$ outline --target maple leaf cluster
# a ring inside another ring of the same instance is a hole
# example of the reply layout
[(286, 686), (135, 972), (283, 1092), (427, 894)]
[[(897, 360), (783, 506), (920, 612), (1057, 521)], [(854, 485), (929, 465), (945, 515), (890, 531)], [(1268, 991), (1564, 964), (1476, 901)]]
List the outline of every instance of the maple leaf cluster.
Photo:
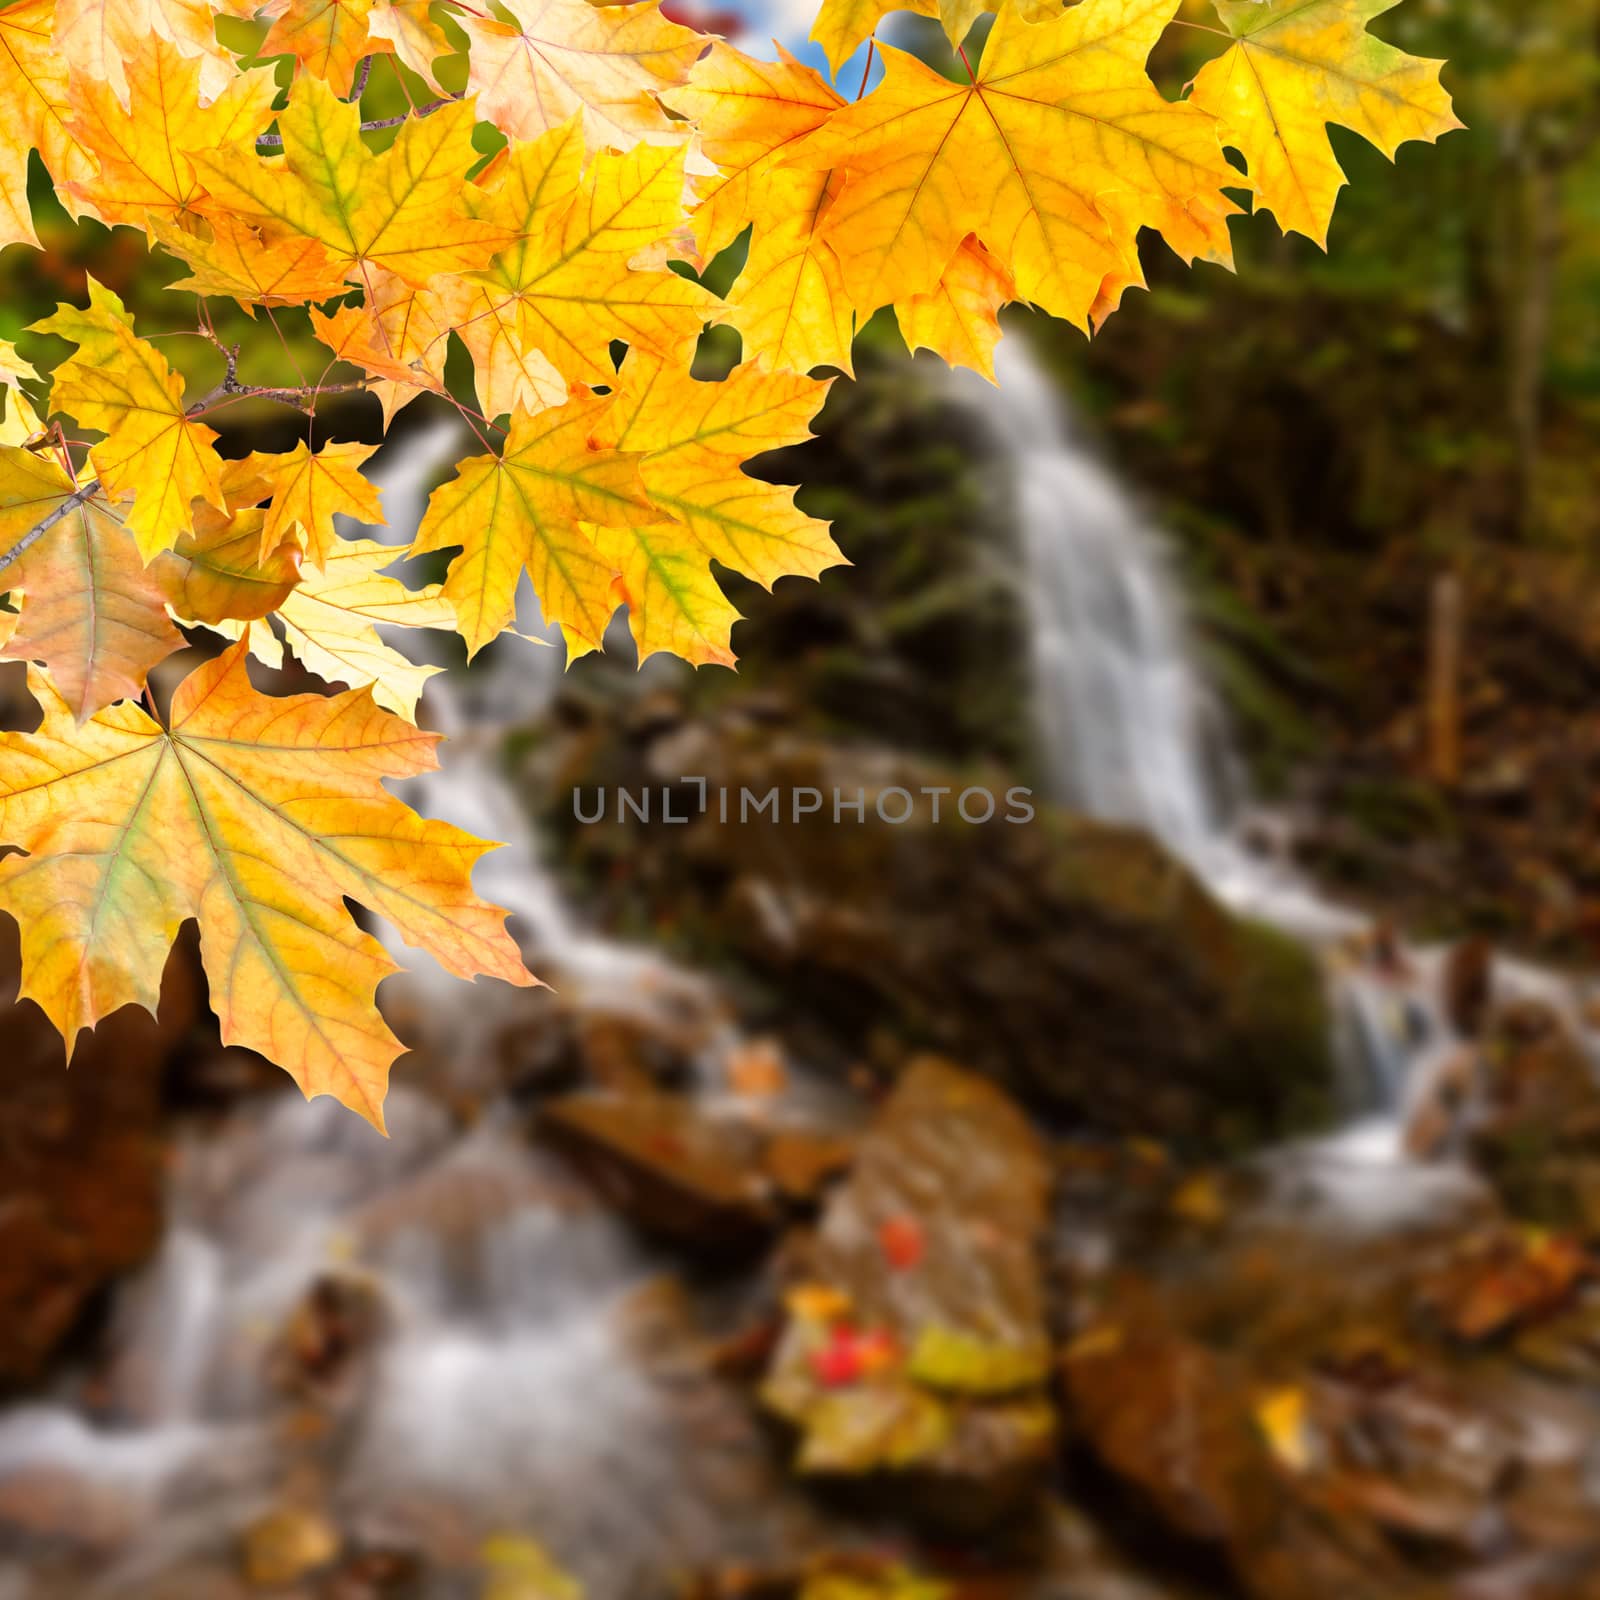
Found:
[[(765, 61), (663, 18), (656, 0), (266, 0), (17, 0), (0, 8), (0, 246), (38, 246), (26, 192), (34, 152), (70, 214), (133, 229), (188, 270), (175, 284), (228, 363), (222, 386), (198, 397), (104, 284), (34, 326), (73, 349), (47, 377), (0, 343), (0, 646), (29, 669), (43, 725), (0, 742), (0, 907), (23, 926), (23, 987), (70, 1039), (120, 1005), (153, 1007), (171, 938), (193, 916), (225, 1041), (252, 1047), (378, 1122), (395, 1042), (374, 997), (393, 963), (345, 910), (356, 900), (459, 974), (531, 983), (500, 912), (474, 897), (470, 868), (486, 844), (412, 812), (381, 786), (433, 764), (435, 738), (414, 726), (426, 674), (375, 632), (378, 624), (455, 630), (473, 654), (510, 626), (525, 570), (573, 658), (596, 648), (620, 605), (640, 651), (730, 666), (734, 610), (716, 582), (717, 564), (766, 585), (842, 562), (826, 526), (745, 468), (754, 456), (802, 440), (866, 318), (890, 306), (907, 343), (992, 376), (1001, 307), (1020, 300), (1089, 330), (1141, 282), (1139, 234), (1156, 233), (1183, 259), (1229, 263), (1237, 194), (1321, 242), (1342, 183), (1327, 124), (1349, 127), (1388, 152), (1455, 127), (1436, 63), (1412, 59), (1366, 30), (1391, 0), (1001, 0), (974, 64), (964, 47), (984, 0), (913, 0), (905, 9), (940, 18), (965, 70), (953, 79), (873, 37), (892, 0), (824, 0), (814, 34), (836, 70), (868, 38), (885, 65), (880, 85), (851, 99), (786, 52)], [(416, 591), (383, 571), (394, 549), (339, 533), (335, 517), (382, 521), (364, 444), (338, 441), (224, 459), (207, 415), (250, 395), (310, 412), (333, 387), (369, 391), (387, 422), (421, 394), (455, 405), (484, 444), (431, 498), (412, 551), (452, 553), (442, 583)], [(247, 384), (206, 310), (220, 299), (260, 316), (303, 307), (327, 366)], [(1146, 64), (1168, 28), (1203, 11), (1221, 49), (1178, 100), (1159, 90)], [(150, 708), (146, 675), (185, 640), (178, 626), (213, 628), (236, 642), (181, 683), (164, 722)], [(287, 652), (342, 693), (273, 698), (250, 684), (247, 657), (280, 666)], [(715, 383), (691, 370), (710, 326), (737, 329), (744, 358)], [(404, 116), (362, 120), (376, 62), (413, 102)], [(741, 244), (744, 263), (724, 296), (703, 286), (706, 263)], [(445, 376), (452, 349), (470, 358), (472, 396)], [(463, 90), (441, 87), (445, 59), (466, 65)]]

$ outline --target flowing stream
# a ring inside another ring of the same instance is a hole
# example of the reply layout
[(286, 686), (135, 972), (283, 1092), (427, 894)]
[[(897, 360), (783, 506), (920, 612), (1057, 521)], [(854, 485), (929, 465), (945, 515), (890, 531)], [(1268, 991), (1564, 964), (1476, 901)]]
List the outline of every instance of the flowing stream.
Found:
[[(1326, 959), (1348, 1091), (1350, 1123), (1334, 1140), (1318, 1142), (1314, 1164), (1343, 1207), (1382, 1220), (1453, 1185), (1454, 1174), (1426, 1171), (1404, 1161), (1404, 1121), (1438, 1067), (1461, 1047), (1441, 1009), (1443, 951), (1406, 946), (1386, 953), (1373, 949), (1371, 918), (1325, 898), (1279, 855), (1262, 855), (1244, 836), (1283, 837), (1273, 818), (1246, 818), (1223, 719), (1188, 631), (1164, 537), (1073, 425), (1055, 386), (1021, 339), (1011, 337), (997, 351), (998, 390), (967, 373), (953, 379), (1010, 469), (1021, 554), (1019, 593), (1029, 624), (1035, 723), (1042, 763), (1056, 798), (1093, 816), (1143, 827), (1188, 864), (1229, 908), (1274, 925), (1317, 949)], [(1580, 1014), (1567, 981), (1520, 962), (1499, 957), (1495, 975), (1500, 992), (1543, 999), (1580, 1026)]]
[[(0, 1414), (0, 1484), (59, 1485), (76, 1523), (100, 1517), (108, 1556), (90, 1585), (55, 1588), (0, 1550), (0, 1600), (49, 1600), (82, 1594), (181, 1596), (185, 1563), (214, 1553), (219, 1530), (241, 1528), (295, 1496), (342, 1513), (368, 1545), (416, 1545), (459, 1557), (494, 1530), (532, 1528), (597, 1600), (613, 1600), (678, 1562), (726, 1550), (726, 1522), (683, 1491), (682, 1460), (690, 1445), (670, 1395), (647, 1377), (630, 1324), (657, 1268), (617, 1220), (576, 1193), (564, 1172), (531, 1148), (512, 1108), (496, 1103), (464, 1134), (444, 1108), (400, 1077), (389, 1093), (387, 1141), (333, 1103), (279, 1095), (180, 1145), (170, 1182), (168, 1234), (156, 1260), (119, 1298), (110, 1385), (90, 1417), (74, 1392)], [(732, 1034), (711, 984), (644, 950), (595, 935), (575, 916), (541, 860), (538, 841), (499, 766), (502, 730), (538, 716), (559, 683), (561, 651), (508, 638), (467, 674), (442, 673), (428, 685), (426, 713), (447, 734), (441, 769), (402, 786), (410, 804), (505, 844), (477, 868), (478, 892), (507, 909), (529, 962), (574, 1006), (645, 1017), (697, 1047), (709, 1086)], [(319, 1292), (347, 1303), (340, 1316), (378, 1316), (383, 1332), (329, 1404), (336, 1437), (307, 1452), (285, 1438), (285, 1397), (274, 1389), (275, 1341)], [(446, 1060), (452, 1090), (483, 1090), (493, 1039), (525, 992), (485, 983), (468, 988), (381, 928), (403, 970), (384, 989), (415, 1023), (423, 1050)], [(389, 526), (361, 532), (409, 543), (433, 485), (466, 443), (447, 423), (404, 440), (378, 462)], [(437, 638), (395, 630), (389, 637), (426, 660)]]
[[(403, 1078), (390, 1093), (388, 1142), (337, 1106), (278, 1096), (179, 1146), (172, 1175), (170, 1229), (157, 1261), (118, 1299), (114, 1369), (92, 1413), (76, 1388), (0, 1415), (0, 1483), (61, 1484), (79, 1522), (100, 1518), (106, 1555), (89, 1587), (55, 1587), (0, 1551), (0, 1600), (57, 1600), (64, 1595), (182, 1595), (173, 1574), (294, 1491), (334, 1508), (370, 1544), (407, 1540), (455, 1551), (497, 1528), (532, 1527), (598, 1600), (628, 1596), (641, 1577), (699, 1553), (728, 1555), (729, 1519), (681, 1492), (688, 1442), (674, 1404), (652, 1378), (629, 1320), (653, 1266), (618, 1223), (583, 1199), (528, 1143), (511, 1109), (493, 1102), (469, 1131)], [(1376, 975), (1340, 954), (1366, 919), (1325, 902), (1285, 867), (1243, 848), (1226, 794), (1227, 741), (1190, 645), (1163, 541), (1071, 427), (1047, 381), (1015, 338), (1002, 347), (1002, 386), (973, 404), (1015, 472), (1040, 745), (1060, 798), (1096, 815), (1148, 827), (1234, 907), (1277, 923), (1328, 952), (1344, 1027), (1371, 1092), (1361, 1134), (1368, 1157), (1397, 1161), (1399, 1112), (1424, 1063), (1451, 1044), (1436, 1004), (1437, 956), (1408, 950), (1408, 978)], [(508, 909), (532, 964), (575, 1005), (645, 1014), (696, 1039), (710, 1088), (732, 1027), (711, 983), (645, 951), (593, 934), (574, 913), (540, 859), (539, 842), (499, 768), (499, 729), (537, 717), (559, 683), (560, 651), (505, 639), (469, 674), (442, 673), (428, 688), (427, 712), (451, 737), (441, 770), (408, 785), (413, 804), (509, 845), (484, 860), (477, 888)], [(383, 1330), (323, 1404), (333, 1434), (311, 1450), (287, 1426), (273, 1377), (275, 1343), (311, 1292), (340, 1296), (346, 1317), (377, 1317)], [(470, 1073), (518, 997), (447, 978), (414, 952), (394, 950), (409, 971), (390, 981), (431, 1052)], [(391, 541), (404, 543), (462, 441), (443, 425), (380, 457)], [(1517, 971), (1516, 980), (1549, 990), (1552, 981)]]

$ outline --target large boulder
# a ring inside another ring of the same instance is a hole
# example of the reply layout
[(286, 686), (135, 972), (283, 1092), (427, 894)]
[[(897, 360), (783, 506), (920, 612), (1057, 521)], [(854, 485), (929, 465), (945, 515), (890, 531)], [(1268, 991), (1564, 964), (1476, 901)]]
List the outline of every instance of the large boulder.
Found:
[(861, 1485), (898, 1509), (944, 1523), (986, 1523), (1017, 1507), (1041, 1484), (1053, 1457), (1056, 1423), (1049, 1393), (1051, 1362), (1041, 1257), (1052, 1181), (1045, 1150), (1017, 1107), (990, 1083), (932, 1057), (911, 1065), (863, 1140), (851, 1176), (828, 1202), (815, 1236), (800, 1248), (788, 1319), (763, 1390), (764, 1402), (798, 1434), (796, 1466), (803, 1475)]
[[(593, 725), (546, 754), (555, 820), (569, 829), (570, 857), (586, 860), (614, 898), (617, 918), (675, 930), (703, 956), (720, 952), (775, 978), (791, 1017), (827, 1030), (850, 1060), (887, 1028), (911, 1047), (936, 1049), (995, 1077), (1033, 1102), (1079, 1123), (1229, 1149), (1313, 1125), (1328, 1112), (1333, 1078), (1323, 978), (1313, 957), (1291, 939), (1227, 912), (1188, 870), (1146, 836), (1010, 797), (1012, 780), (999, 772), (957, 774), (881, 751), (805, 737), (729, 711), (710, 721), (675, 721), (669, 708), (640, 732)], [(604, 821), (576, 825), (574, 795), (588, 818), (604, 803)], [(620, 802), (624, 794), (652, 805), (648, 821)], [(778, 816), (755, 805), (775, 793)]]

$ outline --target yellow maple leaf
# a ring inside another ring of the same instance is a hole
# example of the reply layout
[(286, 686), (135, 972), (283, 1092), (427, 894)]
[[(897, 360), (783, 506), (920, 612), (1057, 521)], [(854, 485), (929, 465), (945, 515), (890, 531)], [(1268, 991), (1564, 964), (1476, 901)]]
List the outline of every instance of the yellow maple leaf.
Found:
[(23, 0), (0, 11), (0, 98), (8, 111), (0, 135), (0, 247), (16, 242), (38, 245), (27, 196), (28, 151), (35, 148), (58, 186), (92, 174), (94, 164), (70, 130), (69, 77), (67, 63), (54, 44), (55, 7), (52, 0)]
[(567, 382), (601, 386), (615, 379), (610, 346), (614, 339), (676, 360), (687, 359), (705, 323), (719, 309), (715, 296), (675, 272), (630, 264), (682, 224), (684, 183), (682, 151), (641, 145), (623, 155), (601, 152), (579, 178), (576, 163), (582, 152), (571, 124), (516, 150), (480, 210), (520, 239), (456, 294), (448, 318), (474, 359), (482, 408), (491, 416), (560, 402)]
[(6, 389), (5, 413), (0, 422), (0, 444), (20, 447), (34, 442), (44, 432), (44, 424), (27, 395), (19, 389)]
[(468, 271), (482, 266), (509, 241), (503, 229), (467, 214), (464, 203), (465, 175), (479, 158), (472, 144), (474, 109), (469, 100), (447, 104), (426, 117), (409, 117), (390, 148), (376, 154), (364, 143), (357, 106), (341, 100), (321, 79), (298, 77), (287, 108), (279, 116), (283, 155), (261, 156), (253, 144), (192, 155), (209, 191), (211, 214), (229, 213), (261, 226), (314, 239), (326, 248), (331, 270), (327, 295), (339, 293), (346, 278), (370, 287), (375, 269), (385, 269), (418, 288), (438, 273)]
[(26, 392), (20, 387), (21, 379), (38, 380), (40, 374), (25, 360), (11, 343), (0, 339), (0, 396), (4, 401), (4, 414), (0, 421), (0, 444), (22, 446), (42, 431), (43, 424)]
[(515, 413), (501, 456), (478, 456), (463, 462), (456, 477), (434, 491), (413, 548), (416, 554), (459, 547), (442, 588), (454, 607), (469, 653), (473, 655), (514, 620), (516, 587), (527, 569), (547, 620), (560, 626), (573, 656), (599, 647), (607, 623), (621, 601), (613, 590), (614, 568), (597, 552), (583, 525), (649, 520), (654, 514), (640, 478), (637, 455), (595, 441), (612, 403), (609, 398), (584, 394), (540, 414)]
[(194, 528), (181, 536), (172, 550), (160, 553), (148, 569), (177, 616), (183, 621), (214, 625), (227, 621), (248, 621), (266, 616), (284, 602), (299, 581), (301, 564), (300, 544), (292, 538), (262, 554), (263, 511), (249, 508), (229, 514), (204, 506), (197, 509)]
[(356, 442), (332, 442), (314, 451), (303, 440), (289, 453), (276, 455), (257, 452), (226, 464), (222, 485), (231, 505), (239, 506), (267, 501), (258, 554), (264, 560), (270, 550), (299, 538), (309, 563), (320, 568), (341, 543), (333, 519), (342, 513), (370, 525), (384, 521), (380, 491), (360, 471), (377, 447)]
[(270, 666), (282, 667), (285, 645), (304, 666), (328, 682), (358, 688), (369, 685), (378, 704), (414, 722), (418, 700), (427, 680), (441, 669), (413, 662), (382, 640), (376, 625), (455, 630), (456, 611), (437, 583), (415, 591), (382, 571), (404, 553), (376, 541), (339, 539), (319, 571), (308, 571), (274, 611), (283, 634), (281, 642), (267, 623), (258, 623), (249, 630), (250, 651)]
[(939, 0), (823, 0), (810, 34), (811, 39), (822, 47), (835, 74), (874, 31), (884, 16), (895, 11), (908, 11), (926, 17), (939, 16)]
[(122, 60), (129, 92), (126, 106), (109, 83), (85, 75), (73, 80), (71, 132), (94, 157), (96, 174), (69, 182), (69, 191), (107, 222), (144, 227), (147, 215), (170, 217), (190, 213), (205, 191), (189, 153), (254, 139), (271, 124), (276, 87), (271, 70), (258, 69), (236, 75), (221, 94), (208, 104), (201, 103), (201, 65), (157, 34), (145, 34)]
[(1297, 1385), (1282, 1385), (1260, 1395), (1254, 1407), (1255, 1420), (1272, 1454), (1281, 1465), (1291, 1473), (1302, 1474), (1309, 1470), (1316, 1460), (1315, 1437), (1311, 1426), (1310, 1409), (1305, 1389)]
[(757, 367), (806, 373), (817, 366), (830, 366), (851, 375), (855, 315), (836, 250), (826, 235), (827, 214), (844, 181), (838, 172), (775, 174), (767, 191), (779, 220), (766, 222), (753, 235), (746, 263), (726, 297), (726, 320), (739, 331)]
[(731, 628), (740, 617), (719, 586), (702, 549), (676, 522), (643, 520), (623, 526), (585, 528), (603, 562), (613, 571), (610, 603), (625, 605), (640, 664), (656, 653), (674, 654), (693, 665), (734, 666), (736, 658), (731, 648)]
[(390, 53), (392, 46), (386, 39), (374, 39), (369, 32), (369, 18), (374, 0), (274, 0), (263, 9), (274, 20), (257, 53), (261, 56), (292, 55), (300, 68), (327, 83), (341, 99), (352, 94), (357, 67), (365, 57), (377, 53)]
[(434, 768), (435, 737), (376, 707), (367, 691), (277, 699), (250, 687), (242, 644), (196, 670), (178, 687), (165, 729), (136, 704), (115, 705), (80, 727), (47, 678), (35, 671), (30, 684), (45, 713), (38, 733), (0, 735), (0, 839), (28, 853), (0, 861), (0, 907), (22, 927), (22, 996), (36, 1001), (69, 1041), (125, 1003), (155, 1008), (169, 944), (185, 919), (198, 918), (203, 962), (225, 1043), (258, 1050), (287, 1069), (308, 1096), (331, 1094), (381, 1128), (388, 1069), (401, 1048), (373, 1004), (377, 985), (396, 965), (345, 909), (346, 896), (389, 921), (406, 939), (462, 978), (487, 973), (517, 985), (532, 982), (497, 910), (471, 892), (470, 870), (489, 845), (443, 822), (423, 820), (384, 789), (383, 782)]
[(1433, 141), (1462, 126), (1439, 79), (1442, 62), (1415, 58), (1368, 33), (1366, 23), (1392, 9), (1400, 0), (1216, 0), (1216, 10), (1237, 43), (1197, 74), (1191, 102), (1215, 114), (1223, 125), (1225, 140), (1245, 156), (1256, 191), (1256, 208), (1271, 211), (1285, 232), (1299, 232), (1324, 245), (1338, 194), (1346, 181), (1327, 134), (1327, 125), (1334, 122), (1361, 135), (1393, 159), (1400, 145), (1411, 140)]
[(183, 402), (185, 383), (157, 349), (134, 333), (131, 318), (116, 294), (90, 277), (90, 306), (84, 310), (63, 303), (52, 316), (34, 325), (32, 331), (55, 334), (79, 346), (54, 372), (51, 405), (86, 427), (103, 430), (107, 438), (90, 450), (90, 464), (113, 500), (132, 500), (125, 520), (146, 562), (191, 526), (190, 504), (198, 499), (225, 510), (221, 487), (221, 462), (214, 449), (215, 432), (187, 416)]
[(150, 668), (184, 643), (168, 619), (162, 592), (147, 572), (131, 536), (103, 498), (68, 506), (75, 486), (53, 460), (7, 445), (0, 447), (0, 552), (4, 552), (47, 515), (65, 510), (52, 527), (13, 562), (0, 568), (0, 589), (22, 592), (20, 615), (3, 653), (13, 659), (37, 661), (46, 666), (65, 704), (80, 723), (117, 699), (140, 694)]
[(951, 260), (933, 292), (903, 300), (895, 306), (898, 323), (908, 350), (931, 349), (949, 365), (968, 367), (995, 382), (994, 351), (1000, 336), (998, 312), (1015, 297), (1015, 286), (1008, 272), (975, 237), (969, 237)]
[(453, 325), (454, 300), (436, 289), (422, 289), (381, 268), (369, 268), (362, 305), (342, 305), (330, 316), (313, 307), (310, 314), (314, 333), (339, 359), (357, 366), (375, 380), (371, 390), (380, 399), (386, 428), (401, 407), (423, 393), (444, 395), (447, 337)]
[(719, 40), (692, 69), (687, 84), (662, 96), (665, 103), (694, 122), (702, 151), (718, 170), (695, 180), (694, 230), (701, 251), (709, 258), (730, 245), (757, 214), (782, 216), (783, 208), (767, 200), (767, 186), (782, 174), (782, 162), (845, 103), (815, 70), (805, 66), (780, 46), (776, 62), (758, 60)]
[(292, 234), (276, 238), (259, 227), (227, 216), (175, 217), (151, 213), (144, 222), (148, 232), (168, 251), (191, 266), (192, 275), (167, 285), (171, 291), (232, 298), (253, 318), (255, 305), (298, 305), (327, 293), (330, 279), (326, 250), (318, 240)]
[(178, 47), (183, 55), (199, 62), (201, 88), (208, 99), (220, 95), (237, 72), (237, 61), (215, 36), (214, 17), (217, 7), (205, 0), (56, 0), (53, 32), (55, 46), (75, 75), (107, 82), (125, 105), (129, 98), (129, 83), (125, 65), (152, 35)]
[(704, 36), (661, 17), (658, 0), (616, 5), (590, 5), (587, 0), (504, 0), (511, 24), (488, 16), (462, 15), (455, 19), (467, 33), (471, 49), (467, 90), (478, 95), (480, 114), (513, 140), (529, 140), (580, 112), (590, 147), (628, 149), (638, 142), (679, 143), (688, 131), (668, 118), (655, 98), (655, 92), (680, 83), (707, 43)]
[(0, 384), (9, 388), (16, 386), (23, 380), (39, 381), (40, 375), (31, 362), (22, 356), (13, 343), (0, 339)]
[(454, 48), (445, 32), (429, 14), (433, 0), (375, 0), (366, 18), (367, 29), (373, 39), (387, 41), (404, 64), (437, 92), (440, 88), (432, 67), (439, 57), (453, 53)]
[(843, 181), (840, 174), (783, 165), (845, 102), (817, 74), (780, 49), (777, 62), (758, 61), (719, 41), (694, 69), (687, 86), (664, 97), (669, 105), (695, 121), (703, 153), (719, 168), (716, 175), (697, 180), (694, 225), (699, 248), (709, 257), (731, 244), (753, 217), (756, 221), (745, 266), (726, 295), (727, 320), (741, 332), (747, 353), (761, 366), (802, 372), (824, 364), (850, 373), (855, 311), (846, 293), (837, 256), (822, 232), (826, 214)]
[[(748, 361), (715, 385), (695, 380), (686, 369), (634, 351), (624, 363), (615, 407), (604, 415), (602, 437), (620, 449), (643, 453), (640, 471), (652, 503), (677, 525), (675, 550), (707, 570), (714, 561), (767, 587), (790, 573), (810, 579), (845, 561), (823, 523), (794, 506), (794, 491), (750, 477), (744, 469), (749, 458), (811, 438), (811, 423), (827, 394), (827, 383), (792, 373), (763, 373)], [(681, 627), (716, 642), (707, 615), (696, 609), (682, 618), (634, 619), (635, 635), (662, 641)], [(665, 586), (634, 595), (641, 602), (674, 603), (675, 590)], [(678, 591), (703, 604), (710, 594), (680, 585)], [(701, 659), (730, 659), (723, 628), (719, 653)], [(675, 648), (664, 642), (649, 648)]]
[(1029, 24), (1009, 3), (1002, 4), (971, 83), (952, 83), (903, 52), (885, 48), (885, 82), (863, 100), (840, 109), (791, 159), (816, 168), (843, 167), (849, 178), (827, 216), (826, 233), (840, 259), (848, 292), (860, 311), (932, 291), (967, 235), (976, 235), (1013, 276), (1019, 297), (1084, 327), (1108, 272), (1129, 270), (1140, 225), (1158, 227), (1179, 255), (1231, 261), (1225, 217), (1235, 209), (1220, 191), (1241, 177), (1223, 158), (1214, 118), (1194, 105), (1167, 103), (1148, 78), (1143, 63), (1175, 13), (1179, 0), (1085, 0), (1049, 21)]

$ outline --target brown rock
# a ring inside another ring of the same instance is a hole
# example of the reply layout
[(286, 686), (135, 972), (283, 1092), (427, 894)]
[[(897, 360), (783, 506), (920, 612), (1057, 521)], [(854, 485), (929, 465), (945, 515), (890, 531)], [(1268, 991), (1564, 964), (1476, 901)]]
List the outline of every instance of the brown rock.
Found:
[(836, 1134), (798, 1127), (777, 1129), (766, 1142), (762, 1155), (764, 1169), (781, 1196), (799, 1206), (809, 1206), (817, 1200), (824, 1189), (850, 1167), (855, 1153), (855, 1141)]
[(669, 1241), (715, 1253), (748, 1248), (768, 1236), (779, 1222), (770, 1186), (759, 1165), (760, 1139), (752, 1130), (710, 1119), (684, 1097), (655, 1093), (573, 1095), (548, 1104), (537, 1121), (539, 1136), (568, 1155), (605, 1197), (643, 1230)]
[(941, 1061), (925, 1057), (911, 1066), (863, 1139), (852, 1174), (830, 1200), (801, 1266), (806, 1278), (788, 1296), (791, 1314), (762, 1393), (767, 1406), (799, 1432), (797, 1467), (805, 1475), (862, 1482), (905, 1511), (968, 1524), (986, 1522), (1012, 1509), (1036, 1487), (1052, 1456), (1056, 1423), (1048, 1393), (1050, 1359), (1039, 1256), (1052, 1180), (1042, 1144), (1012, 1102), (992, 1085)]
[[(944, 1053), (1090, 1126), (1228, 1148), (1326, 1119), (1333, 1083), (1324, 988), (1314, 960), (1295, 942), (1231, 914), (1181, 865), (1143, 834), (1040, 808), (1031, 821), (1007, 822), (1006, 777), (989, 775), (996, 811), (990, 822), (964, 821), (957, 801), (971, 781), (906, 759), (781, 733), (754, 737), (733, 723), (709, 725), (715, 736), (703, 766), (712, 799), (686, 826), (610, 819), (575, 840), (613, 893), (636, 898), (630, 914), (692, 928), (749, 963), (779, 972), (799, 1029), (826, 1030), (834, 1057), (859, 1061), (882, 1029)], [(595, 756), (610, 785), (646, 789), (650, 781), (613, 742)], [(827, 797), (820, 812), (795, 818), (794, 802), (808, 789)], [(745, 794), (785, 807), (782, 820), (744, 808)], [(832, 795), (852, 806), (861, 795), (864, 816), (833, 809)]]
[(1065, 1352), (1062, 1366), (1074, 1427), (1108, 1469), (1135, 1490), (1171, 1528), (1189, 1537), (1216, 1543), (1259, 1542), (1261, 1518), (1271, 1519), (1280, 1497), (1267, 1447), (1253, 1424), (1245, 1387), (1238, 1373), (1205, 1347), (1173, 1330), (1156, 1312), (1134, 1303), (1081, 1334)]
[(1462, 1037), (1474, 1037), (1480, 1032), (1493, 1002), (1493, 947), (1483, 937), (1472, 937), (1454, 945), (1443, 967), (1441, 999), (1446, 1017)]
[(10, 1003), (17, 990), (16, 930), (8, 918), (0, 921), (0, 1070), (0, 1388), (37, 1379), (98, 1288), (144, 1261), (157, 1243), (162, 1221), (163, 1136), (161, 1114), (163, 1072), (176, 1044), (199, 1016), (200, 986), (194, 945), (183, 940), (167, 965), (158, 1019), (133, 1006), (119, 1010), (82, 1038), (68, 1072), (61, 1037), (32, 1003)]
[(1483, 1050), (1483, 1081), (1471, 1121), (1470, 1154), (1515, 1216), (1547, 1226), (1574, 1230), (1587, 1237), (1600, 1237), (1600, 1088), (1587, 1055), (1550, 1007), (1527, 1001), (1499, 1010), (1488, 1023)]

